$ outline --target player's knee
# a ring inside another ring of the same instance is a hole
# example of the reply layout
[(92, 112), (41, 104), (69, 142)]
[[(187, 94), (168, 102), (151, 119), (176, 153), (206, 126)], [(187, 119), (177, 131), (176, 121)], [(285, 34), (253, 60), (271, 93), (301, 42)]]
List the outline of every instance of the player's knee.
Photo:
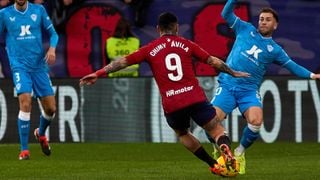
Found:
[(260, 119), (260, 117), (257, 117), (253, 118), (247, 119), (249, 125), (250, 124), (254, 126), (258, 126), (261, 127), (263, 122), (262, 116)]
[(210, 120), (205, 124), (201, 127), (207, 131), (207, 132), (212, 131), (212, 130), (217, 128), (217, 127), (220, 123), (219, 119), (216, 115), (214, 118)]
[(26, 112), (27, 111), (31, 111), (32, 105), (31, 106), (31, 101), (27, 100), (20, 100), (19, 103), (20, 110)]

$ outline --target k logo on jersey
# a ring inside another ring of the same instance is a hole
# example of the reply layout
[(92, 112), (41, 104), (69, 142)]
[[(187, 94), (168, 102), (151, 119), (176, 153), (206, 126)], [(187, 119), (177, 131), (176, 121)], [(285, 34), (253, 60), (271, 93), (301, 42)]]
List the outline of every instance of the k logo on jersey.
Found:
[(246, 51), (247, 54), (252, 55), (254, 55), (252, 56), (256, 59), (258, 59), (258, 54), (264, 51), (260, 50), (262, 49), (257, 49), (259, 48), (255, 45), (253, 45), (251, 49)]
[(21, 33), (18, 35), (21, 36), (31, 35), (30, 29), (30, 25), (22, 25), (21, 28)]

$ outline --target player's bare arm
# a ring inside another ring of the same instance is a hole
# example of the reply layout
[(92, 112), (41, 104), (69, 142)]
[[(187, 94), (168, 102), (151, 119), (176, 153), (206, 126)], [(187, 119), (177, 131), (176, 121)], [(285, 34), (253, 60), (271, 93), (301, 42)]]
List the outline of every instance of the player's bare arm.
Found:
[(56, 55), (55, 50), (57, 49), (53, 47), (50, 47), (47, 52), (45, 58), (46, 62), (50, 65), (54, 64), (56, 59)]
[(211, 66), (216, 68), (222, 72), (228, 73), (229, 74), (233, 76), (234, 77), (249, 77), (250, 75), (250, 74), (245, 72), (235, 71), (232, 69), (220, 59), (216, 57), (210, 56), (207, 61), (207, 63)]
[(115, 72), (122, 69), (127, 67), (128, 65), (126, 58), (122, 57), (123, 58), (120, 58), (111, 62), (111, 63), (102, 68), (103, 69), (98, 70), (95, 72), (85, 76), (79, 80), (81, 81), (79, 82), (80, 86), (85, 85), (91, 85), (95, 83), (97, 81), (98, 77), (107, 73), (110, 73)]

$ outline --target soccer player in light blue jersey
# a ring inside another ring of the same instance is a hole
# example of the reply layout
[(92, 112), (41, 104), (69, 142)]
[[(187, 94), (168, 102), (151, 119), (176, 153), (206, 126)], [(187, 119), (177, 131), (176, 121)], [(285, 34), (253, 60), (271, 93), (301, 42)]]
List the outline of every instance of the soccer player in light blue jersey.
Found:
[(315, 74), (294, 62), (276, 42), (272, 39), (272, 35), (278, 26), (278, 15), (272, 8), (264, 8), (260, 11), (258, 29), (257, 29), (250, 23), (243, 21), (233, 13), (233, 7), (236, 0), (228, 0), (222, 12), (222, 16), (234, 31), (237, 36), (232, 49), (227, 59), (227, 64), (233, 69), (251, 74), (250, 78), (234, 78), (226, 73), (221, 73), (218, 78), (219, 86), (216, 90), (215, 95), (211, 103), (216, 109), (217, 115), (221, 121), (236, 108), (238, 108), (247, 121), (247, 125), (244, 129), (239, 145), (235, 150), (234, 154), (240, 165), (240, 174), (245, 174), (245, 161), (244, 154), (245, 150), (252, 145), (255, 140), (259, 137), (259, 131), (263, 122), (263, 116), (262, 103), (260, 98), (259, 89), (268, 65), (275, 63), (287, 69), (296, 76), (303, 78), (320, 79), (320, 74)]
[[(28, 147), (28, 142), (30, 127), (30, 120), (32, 96), (32, 91), (36, 97), (40, 99), (42, 110), (40, 118), (39, 128), (35, 129), (34, 133), (40, 144), (42, 151), (45, 155), (49, 156), (51, 152), (45, 132), (51, 121), (54, 117), (56, 110), (56, 104), (54, 94), (48, 72), (48, 65), (55, 63), (56, 56), (55, 51), (58, 41), (58, 36), (44, 7), (41, 5), (32, 4), (26, 0), (15, 0), (14, 4), (5, 8), (0, 11), (0, 33), (5, 33), (6, 37), (6, 48), (13, 77), (13, 80), (18, 97), (19, 104), (18, 125), (18, 130), (20, 139), (21, 149), (19, 156), (19, 160), (24, 160), (29, 159), (30, 155)], [(43, 30), (47, 31), (50, 37), (50, 48), (45, 53), (42, 43), (42, 32)]]

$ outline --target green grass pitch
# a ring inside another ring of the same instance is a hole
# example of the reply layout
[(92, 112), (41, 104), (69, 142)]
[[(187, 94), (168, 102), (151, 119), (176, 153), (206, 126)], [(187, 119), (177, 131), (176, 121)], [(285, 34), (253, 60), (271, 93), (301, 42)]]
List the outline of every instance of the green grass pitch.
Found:
[[(19, 144), (0, 144), (0, 179), (57, 179), (61, 180), (74, 179), (129, 179), (197, 179), (201, 180), (206, 179), (226, 179), (211, 174), (206, 164), (196, 158), (179, 143), (51, 143), (52, 153), (50, 157), (42, 155), (39, 144), (30, 144), (31, 159), (27, 161), (18, 161), (19, 148)], [(290, 180), (297, 179), (320, 179), (320, 143), (298, 143), (278, 142), (269, 144), (257, 142), (246, 152), (247, 166), (246, 175), (238, 175), (235, 179), (264, 179), (271, 180), (286, 179)], [(210, 144), (204, 144), (205, 149), (211, 152), (211, 148)]]

